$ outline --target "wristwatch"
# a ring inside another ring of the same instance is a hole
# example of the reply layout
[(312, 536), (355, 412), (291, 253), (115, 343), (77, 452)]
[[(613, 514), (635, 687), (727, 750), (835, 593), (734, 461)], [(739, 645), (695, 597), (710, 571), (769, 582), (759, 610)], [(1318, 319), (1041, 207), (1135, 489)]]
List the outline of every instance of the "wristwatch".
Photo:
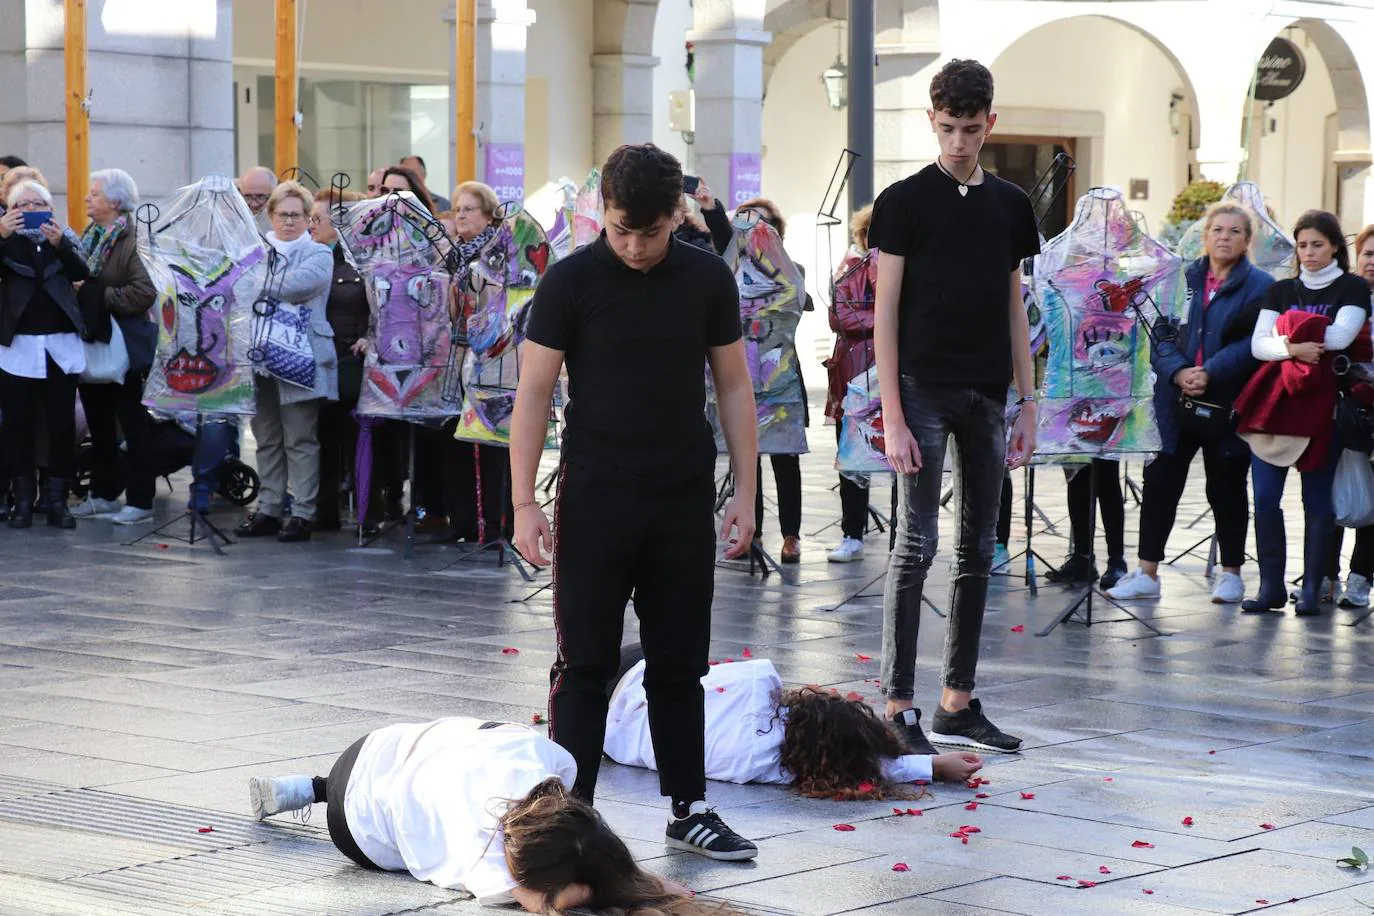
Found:
[(1015, 401), (1014, 406), (1020, 406), (1027, 403), (1036, 403), (1037, 399), (1035, 395), (1030, 395), (1024, 396)]

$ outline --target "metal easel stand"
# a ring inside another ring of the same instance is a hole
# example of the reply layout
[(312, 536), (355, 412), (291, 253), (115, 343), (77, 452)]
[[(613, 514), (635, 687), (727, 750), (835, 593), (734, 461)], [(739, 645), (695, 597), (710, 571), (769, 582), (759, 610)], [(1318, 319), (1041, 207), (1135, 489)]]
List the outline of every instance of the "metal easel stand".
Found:
[[(777, 572), (784, 584), (793, 585), (798, 583), (788, 581), (783, 568), (762, 546), (760, 539), (756, 538), (751, 542), (748, 554), (749, 564), (749, 574), (752, 578), (757, 572), (765, 581), (773, 572)], [(734, 484), (733, 471), (728, 470), (718, 485), (714, 510), (717, 516), (722, 515), (725, 507), (734, 494)], [(735, 568), (732, 562), (717, 561), (717, 567)]]
[(1012, 555), (1003, 563), (992, 568), (991, 575), (1010, 577), (1012, 565), (1018, 558), (1024, 558), (1024, 584), (1032, 597), (1037, 596), (1039, 589), (1037, 581), (1036, 560), (1049, 569), (1053, 569), (1055, 565), (1033, 549), (1033, 518), (1037, 512), (1044, 521), (1044, 514), (1034, 502), (1035, 468), (1030, 465), (1025, 465), (1024, 521), (1026, 536), (1026, 548)]
[(1171, 559), (1167, 561), (1165, 565), (1173, 566), (1186, 556), (1196, 556), (1199, 548), (1204, 544), (1208, 545), (1204, 575), (1208, 579), (1212, 578), (1217, 561), (1218, 549), (1214, 531), (1182, 551)]
[[(876, 529), (877, 533), (885, 533), (891, 523), (890, 517), (885, 515), (870, 503), (867, 507), (866, 514), (866, 524), (871, 523), (872, 528)], [(816, 537), (833, 528), (842, 524), (843, 518), (832, 521), (823, 527), (812, 532), (808, 537)], [(838, 490), (838, 483), (830, 488), (832, 492)]]
[[(473, 546), (458, 547), (460, 554), (457, 559), (430, 572), (443, 572), (461, 563), (476, 562), (494, 550), (497, 556), (497, 567), (505, 567), (507, 559), (526, 583), (534, 581), (534, 574), (526, 565), (526, 560), (506, 537), (499, 536), (495, 539)], [(503, 514), (505, 504), (509, 501), (510, 487), (509, 475), (503, 475), (501, 483), (501, 503)], [(480, 476), (481, 472), (480, 458), (474, 455), (475, 474)], [(480, 519), (484, 510), (480, 498), (475, 507)], [(478, 447), (478, 443), (473, 443), (474, 449)]]
[[(187, 510), (181, 515), (147, 532), (123, 546), (134, 546), (155, 535), (162, 535), (170, 539), (180, 541), (192, 546), (201, 541), (208, 542), (214, 553), (220, 556), (226, 555), (219, 542), (227, 546), (237, 543), (220, 528), (210, 520), (207, 513), (193, 507), (195, 502), (193, 494)], [(190, 520), (189, 534), (185, 536), (167, 533), (168, 529), (186, 519)], [(199, 453), (203, 423), (203, 415), (197, 414), (194, 455)], [(203, 526), (206, 533), (197, 535), (197, 521)]]
[[(867, 582), (856, 592), (835, 605), (821, 610), (828, 612), (837, 611), (854, 600), (883, 597), (883, 592), (868, 592), (871, 588), (884, 579), (890, 571), (886, 567), (881, 573)], [(894, 549), (897, 536), (897, 523), (899, 502), (898, 495), (898, 478), (894, 474), (891, 492), (890, 517), (893, 521), (888, 526), (889, 553)], [(946, 614), (926, 595), (923, 584), (921, 600), (923, 604), (931, 609), (938, 617), (945, 618)]]
[[(1089, 629), (1095, 624), (1118, 623), (1133, 621), (1148, 630), (1155, 636), (1167, 635), (1141, 618), (1093, 584), (1088, 584), (1080, 589), (1079, 594), (1052, 622), (1036, 635), (1040, 637), (1047, 636), (1058, 627), (1073, 620), (1081, 623)], [(1089, 547), (1089, 565), (1095, 567), (1095, 539), (1097, 523), (1097, 477), (1098, 471), (1096, 463), (1090, 463), (1088, 468), (1090, 475), (1090, 507), (1087, 540)], [(1123, 618), (1093, 621), (1094, 597), (1099, 597), (1126, 616)]]
[(1138, 508), (1143, 504), (1143, 489), (1139, 483), (1132, 478), (1129, 472), (1129, 463), (1122, 461), (1124, 481), (1127, 491)]
[(384, 521), (377, 534), (364, 540), (360, 519), (359, 529), (359, 548), (368, 547), (386, 537), (399, 528), (404, 528), (405, 534), (403, 558), (410, 561), (413, 557), (416, 538), (415, 483), (416, 457), (415, 440), (415, 424), (407, 422), (408, 434), (408, 457), (409, 495), (408, 505), (402, 522), (392, 522), (389, 528)]

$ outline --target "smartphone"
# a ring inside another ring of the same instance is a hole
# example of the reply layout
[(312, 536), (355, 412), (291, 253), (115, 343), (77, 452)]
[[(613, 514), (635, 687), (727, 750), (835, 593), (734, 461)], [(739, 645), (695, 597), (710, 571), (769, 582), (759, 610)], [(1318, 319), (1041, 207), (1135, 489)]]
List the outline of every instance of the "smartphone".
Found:
[(685, 193), (689, 196), (695, 195), (700, 185), (701, 177), (688, 175), (683, 177), (683, 188)]
[(40, 228), (52, 219), (52, 211), (26, 211), (22, 213), (23, 221), (23, 228), (30, 230), (36, 230)]

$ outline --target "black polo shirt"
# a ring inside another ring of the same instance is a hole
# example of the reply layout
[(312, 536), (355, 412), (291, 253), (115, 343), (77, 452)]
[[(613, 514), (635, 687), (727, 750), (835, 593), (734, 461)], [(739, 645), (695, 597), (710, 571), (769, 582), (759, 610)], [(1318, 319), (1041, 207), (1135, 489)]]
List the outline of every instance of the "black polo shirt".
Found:
[(625, 265), (610, 248), (604, 232), (598, 240), (551, 266), (537, 287), (526, 331), (527, 340), (564, 353), (570, 383), (562, 447), (566, 461), (590, 463), (639, 478), (661, 478), (683, 474), (711, 473), (716, 454), (713, 434), (705, 417), (705, 365), (710, 348), (731, 344), (741, 338), (738, 289), (733, 274), (719, 256), (672, 238), (665, 259), (645, 273)]

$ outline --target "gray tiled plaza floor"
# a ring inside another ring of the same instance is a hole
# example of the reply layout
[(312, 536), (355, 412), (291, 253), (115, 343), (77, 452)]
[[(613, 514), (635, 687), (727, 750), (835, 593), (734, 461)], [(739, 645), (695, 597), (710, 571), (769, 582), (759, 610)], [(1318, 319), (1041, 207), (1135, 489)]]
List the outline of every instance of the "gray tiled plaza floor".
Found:
[[(455, 548), (422, 547), (406, 562), (397, 537), (358, 551), (346, 535), (321, 536), (308, 545), (242, 542), (221, 557), (158, 535), (126, 547), (129, 532), (92, 520), (72, 534), (45, 528), (0, 534), (0, 914), (319, 914), (474, 913), (457, 895), (399, 876), (361, 872), (332, 850), (322, 824), (248, 818), (245, 779), (251, 774), (322, 773), (354, 738), (389, 722), (459, 714), (524, 721), (543, 710), (553, 639), (550, 597), (492, 561), (462, 562)], [(649, 869), (710, 895), (769, 912), (907, 914), (1243, 913), (1281, 904), (1285, 914), (1370, 913), (1374, 882), (1334, 865), (1353, 845), (1373, 850), (1374, 620), (1352, 629), (1353, 612), (1254, 618), (1209, 603), (1202, 558), (1188, 557), (1166, 572), (1164, 600), (1142, 605), (1141, 615), (1172, 635), (1153, 639), (1136, 623), (1067, 626), (1040, 640), (1035, 635), (1069, 600), (1054, 586), (1031, 598), (1017, 579), (997, 579), (984, 632), (979, 692), (998, 723), (1027, 739), (1023, 755), (992, 760), (983, 789), (937, 786), (919, 816), (892, 817), (892, 805), (803, 800), (776, 788), (712, 785), (711, 797), (737, 829), (760, 841), (761, 857), (750, 865), (718, 864), (663, 848), (664, 806), (651, 773), (606, 765), (598, 805)], [(714, 655), (772, 657), (788, 682), (827, 684), (875, 699), (885, 536), (871, 534), (864, 564), (827, 566), (838, 510), (828, 452), (805, 459), (804, 563), (764, 582), (735, 567), (717, 571)], [(920, 704), (933, 708), (944, 624), (931, 614), (921, 632)], [(1182, 527), (1203, 509), (1199, 467), (1172, 543), (1179, 549), (1206, 535), (1210, 523)], [(1059, 470), (1040, 472), (1041, 506), (1065, 529)], [(1036, 549), (1056, 561), (1064, 552), (1063, 537), (1038, 534)], [(928, 594), (942, 605), (949, 571), (939, 562)], [(159, 516), (173, 518), (185, 481), (174, 498), (160, 496)], [(964, 844), (948, 835), (966, 824), (981, 828)], [(952, 543), (952, 513), (944, 513), (944, 545)], [(767, 544), (777, 548), (776, 519), (768, 519)], [(1138, 514), (1132, 507), (1126, 529), (1133, 545)]]

